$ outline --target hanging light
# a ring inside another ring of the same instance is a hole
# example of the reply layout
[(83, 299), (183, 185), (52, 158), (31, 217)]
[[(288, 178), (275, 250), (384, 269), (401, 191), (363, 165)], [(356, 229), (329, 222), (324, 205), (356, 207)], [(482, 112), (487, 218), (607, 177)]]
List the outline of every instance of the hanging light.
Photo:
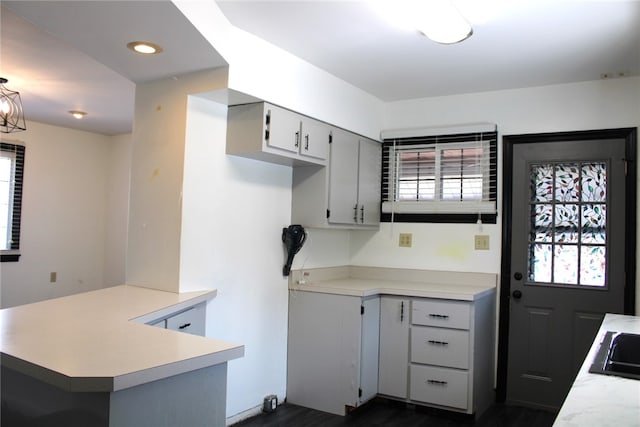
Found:
[(10, 90), (3, 85), (9, 81), (6, 78), (0, 77), (0, 132), (4, 133), (8, 133), (26, 130), (26, 126), (24, 116), (21, 99), (19, 92)]

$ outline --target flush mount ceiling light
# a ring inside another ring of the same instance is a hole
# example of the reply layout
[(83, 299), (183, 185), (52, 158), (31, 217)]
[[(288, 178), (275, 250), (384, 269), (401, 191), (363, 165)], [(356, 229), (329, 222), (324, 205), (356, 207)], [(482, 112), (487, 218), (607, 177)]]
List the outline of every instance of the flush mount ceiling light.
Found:
[(131, 50), (137, 53), (147, 55), (151, 55), (160, 53), (163, 51), (162, 47), (156, 44), (150, 42), (138, 41), (132, 41), (127, 44), (127, 47)]
[(443, 44), (451, 44), (458, 43), (470, 37), (473, 33), (472, 27), (451, 2), (447, 0), (432, 0), (419, 3), (422, 10), (417, 27), (419, 31), (433, 41)]
[(85, 115), (86, 117), (87, 113), (83, 111), (75, 110), (70, 110), (69, 112), (73, 117), (77, 119), (82, 119)]
[(0, 132), (4, 133), (8, 133), (26, 130), (26, 126), (24, 116), (21, 99), (19, 92), (10, 90), (3, 85), (9, 81), (6, 78), (0, 77)]
[(418, 31), (435, 42), (443, 44), (454, 44), (465, 40), (473, 34), (473, 30), (470, 24), (460, 13), (450, 0), (397, 0), (393, 1), (387, 0), (378, 0), (375, 5), (383, 16), (400, 26)]

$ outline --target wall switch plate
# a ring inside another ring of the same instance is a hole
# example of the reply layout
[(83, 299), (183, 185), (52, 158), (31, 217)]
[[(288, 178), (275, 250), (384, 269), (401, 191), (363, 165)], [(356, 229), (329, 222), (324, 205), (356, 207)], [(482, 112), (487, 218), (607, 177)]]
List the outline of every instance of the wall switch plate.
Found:
[(402, 247), (412, 247), (412, 234), (410, 233), (400, 233), (399, 236), (399, 246)]
[(490, 246), (489, 243), (489, 235), (475, 235), (475, 249), (478, 250), (489, 250)]

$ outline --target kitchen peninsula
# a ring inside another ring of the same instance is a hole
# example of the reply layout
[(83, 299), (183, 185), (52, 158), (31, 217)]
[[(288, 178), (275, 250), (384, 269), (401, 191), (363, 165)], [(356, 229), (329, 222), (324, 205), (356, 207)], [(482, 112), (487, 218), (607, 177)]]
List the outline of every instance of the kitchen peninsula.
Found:
[[(216, 294), (215, 290), (184, 293), (173, 293), (127, 285), (123, 285), (0, 310), (0, 348), (2, 360), (2, 425), (95, 426), (225, 426), (227, 361), (244, 356), (244, 349), (241, 345), (170, 330), (167, 326), (172, 318), (180, 318), (184, 313), (198, 311), (204, 316), (204, 304)], [(190, 320), (175, 329), (192, 327)]]

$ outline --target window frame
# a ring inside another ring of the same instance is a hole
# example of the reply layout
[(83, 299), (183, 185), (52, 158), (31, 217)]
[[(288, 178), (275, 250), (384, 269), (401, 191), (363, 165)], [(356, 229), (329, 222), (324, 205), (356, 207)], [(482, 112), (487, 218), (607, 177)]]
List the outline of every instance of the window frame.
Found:
[(20, 250), (21, 220), (24, 173), (25, 146), (21, 144), (10, 143), (6, 142), (0, 142), (0, 156), (5, 157), (12, 157), (11, 185), (10, 194), (11, 199), (9, 204), (10, 212), (8, 212), (8, 224), (10, 239), (10, 244), (8, 249), (0, 249), (0, 262), (18, 262), (21, 255)]
[[(383, 139), (382, 167), (383, 171), (381, 190), (381, 222), (455, 223), (476, 223), (479, 219), (484, 223), (495, 224), (497, 219), (497, 133), (495, 129), (487, 132), (455, 133), (430, 136), (416, 136), (393, 138), (388, 137)], [(477, 148), (480, 143), (485, 155), (482, 162), (488, 162), (488, 169), (483, 170), (483, 187), (487, 186), (483, 201), (473, 200), (450, 201), (438, 199), (441, 188), (441, 171), (438, 157), (441, 150), (465, 148)], [(399, 150), (436, 150), (435, 173), (436, 178), (434, 200), (419, 200), (413, 201), (389, 200), (393, 193), (390, 186), (394, 177), (393, 164), (389, 161), (394, 149)]]

